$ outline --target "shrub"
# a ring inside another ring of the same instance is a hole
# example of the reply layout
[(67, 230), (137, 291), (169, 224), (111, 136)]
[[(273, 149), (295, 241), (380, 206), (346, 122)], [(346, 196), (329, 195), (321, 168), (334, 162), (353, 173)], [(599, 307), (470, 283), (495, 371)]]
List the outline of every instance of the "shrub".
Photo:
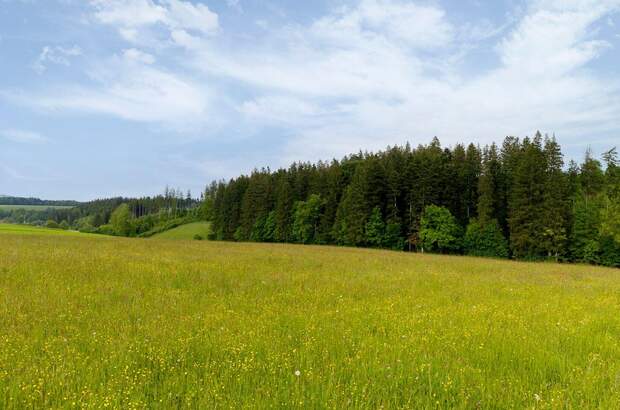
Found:
[(52, 220), (48, 220), (45, 225), (47, 228), (54, 229), (59, 229), (60, 227), (60, 226), (56, 221)]
[(105, 224), (107, 225), (102, 225), (98, 228), (97, 229), (97, 233), (105, 235), (109, 235), (113, 236), (116, 235), (116, 232), (113, 226), (109, 224)]
[(508, 258), (508, 244), (497, 221), (491, 220), (483, 223), (473, 218), (468, 225), (464, 239), (464, 247), (466, 254), (475, 256)]

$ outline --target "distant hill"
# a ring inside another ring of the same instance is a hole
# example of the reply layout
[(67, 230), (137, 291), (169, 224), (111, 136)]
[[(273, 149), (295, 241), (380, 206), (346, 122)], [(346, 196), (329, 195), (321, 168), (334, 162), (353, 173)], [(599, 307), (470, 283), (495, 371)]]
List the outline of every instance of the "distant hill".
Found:
[(48, 206), (71, 207), (80, 205), (80, 202), (71, 200), (44, 200), (37, 198), (16, 197), (3, 195), (0, 195), (0, 205), (16, 205), (39, 206)]

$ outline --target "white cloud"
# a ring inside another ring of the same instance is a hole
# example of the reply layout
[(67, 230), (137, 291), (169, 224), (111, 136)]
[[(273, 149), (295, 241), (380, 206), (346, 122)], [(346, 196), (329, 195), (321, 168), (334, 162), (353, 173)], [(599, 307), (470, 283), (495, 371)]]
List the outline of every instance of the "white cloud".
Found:
[[(377, 149), (412, 138), (426, 140), (436, 134), (446, 142), (469, 141), (490, 142), (506, 135), (527, 135), (538, 129), (556, 133), (567, 139), (586, 135), (603, 141), (610, 132), (617, 131), (620, 112), (620, 79), (598, 77), (585, 67), (608, 50), (610, 44), (597, 38), (597, 24), (618, 8), (619, 1), (534, 1), (510, 31), (504, 26), (494, 29), (486, 25), (479, 36), (467, 36), (467, 41), (488, 39), (503, 33), (495, 49), (498, 62), (496, 67), (473, 76), (463, 75), (458, 65), (463, 44), (453, 34), (458, 30), (448, 22), (443, 11), (433, 6), (422, 7), (396, 1), (367, 0), (350, 9), (341, 9), (306, 26), (289, 26), (271, 31), (266, 39), (234, 51), (217, 49), (213, 43), (193, 42), (190, 48), (195, 56), (194, 67), (210, 75), (228, 77), (253, 89), (258, 96), (239, 102), (239, 110), (255, 127), (279, 125), (290, 135), (282, 162), (344, 154), (361, 149)], [(413, 34), (418, 27), (436, 27), (436, 37)]]
[(99, 22), (117, 27), (122, 37), (129, 41), (137, 42), (140, 36), (140, 31), (158, 25), (165, 27), (168, 31), (181, 30), (195, 31), (204, 34), (211, 34), (218, 30), (218, 15), (214, 13), (205, 5), (199, 3), (195, 4), (189, 1), (175, 0), (162, 0), (158, 1), (148, 0), (90, 0), (90, 4), (95, 8), (94, 18)]
[(584, 11), (568, 11), (556, 12), (542, 9), (526, 16), (515, 31), (499, 45), (499, 51), (503, 62), (506, 66), (517, 67), (521, 70), (526, 70), (533, 74), (546, 74), (555, 75), (570, 72), (597, 57), (609, 44), (603, 41), (589, 39), (589, 27), (601, 17), (601, 12), (595, 9)]
[(186, 47), (197, 56), (194, 62), (196, 68), (218, 76), (230, 77), (251, 86), (291, 93), (338, 98), (355, 98), (375, 96), (381, 98), (402, 98), (413, 91), (410, 87), (422, 76), (425, 70), (441, 70), (445, 56), (438, 51), (450, 46), (453, 40), (453, 29), (442, 10), (433, 6), (418, 6), (412, 3), (393, 0), (363, 0), (358, 7), (351, 9), (341, 9), (316, 21), (308, 26), (288, 26), (270, 31), (264, 39), (241, 45), (234, 50), (227, 49), (218, 51), (214, 42), (189, 41), (187, 37), (176, 43)]
[(21, 96), (22, 101), (50, 111), (65, 110), (108, 114), (128, 120), (163, 124), (178, 129), (191, 128), (194, 124), (204, 122), (208, 117), (209, 97), (208, 92), (199, 85), (183, 77), (152, 66), (153, 57), (134, 49), (124, 51), (122, 59), (114, 58), (100, 66), (97, 70), (90, 73), (94, 83), (91, 87), (80, 86), (68, 87), (62, 90), (52, 90), (43, 95)]
[(173, 29), (194, 30), (201, 33), (206, 34), (212, 33), (218, 29), (218, 15), (210, 11), (206, 5), (202, 4), (194, 4), (190, 2), (177, 0), (168, 0), (163, 3), (166, 4), (168, 9), (167, 24)]
[(96, 9), (95, 17), (101, 22), (106, 24), (115, 25), (126, 28), (132, 28), (164, 22), (167, 12), (166, 8), (153, 2), (152, 0), (91, 0), (91, 3)]
[(356, 8), (350, 10), (345, 8), (339, 12), (318, 20), (311, 28), (317, 36), (324, 36), (331, 41), (357, 44), (368, 39), (383, 38), (388, 40), (392, 43), (401, 43), (407, 47), (427, 49), (444, 46), (451, 41), (453, 34), (453, 27), (445, 20), (445, 12), (438, 7), (418, 5), (414, 3), (396, 0), (362, 0)]
[(259, 121), (269, 122), (278, 125), (299, 126), (307, 117), (315, 117), (325, 113), (315, 104), (307, 101), (289, 96), (279, 96), (275, 95), (271, 96), (262, 97), (242, 103), (239, 109), (241, 113), (251, 118), (257, 119)]
[(127, 49), (123, 51), (123, 56), (126, 60), (136, 62), (142, 63), (150, 65), (155, 63), (155, 59), (152, 55), (136, 49), (132, 47), (131, 49)]
[(14, 129), (5, 129), (0, 131), (0, 137), (3, 137), (8, 140), (19, 143), (41, 143), (47, 141), (45, 137), (36, 132), (24, 130)]
[[(620, 115), (620, 79), (600, 76), (588, 65), (612, 47), (596, 31), (620, 6), (620, 0), (530, 0), (526, 8), (503, 24), (496, 25), (484, 20), (457, 25), (437, 3), (396, 0), (361, 0), (353, 6), (337, 8), (307, 24), (274, 24), (270, 21), (261, 22), (261, 36), (227, 38), (228, 32), (219, 29), (218, 16), (201, 3), (176, 0), (91, 0), (97, 22), (115, 27), (129, 43), (119, 59), (104, 64), (102, 69), (94, 73), (95, 87), (73, 87), (30, 100), (47, 108), (104, 113), (131, 120), (173, 125), (210, 121), (216, 117), (232, 128), (239, 126), (255, 135), (274, 127), (287, 136), (282, 161), (336, 156), (361, 149), (375, 149), (410, 139), (425, 141), (436, 135), (448, 143), (467, 141), (490, 142), (506, 135), (525, 135), (539, 129), (567, 138), (600, 134), (601, 140), (618, 128), (617, 119)], [(464, 66), (469, 50), (485, 46), (487, 65), (472, 72)], [(236, 108), (214, 116), (213, 110), (224, 105)]]
[(70, 66), (69, 58), (82, 55), (82, 52), (80, 48), (75, 45), (67, 48), (63, 47), (58, 47), (44, 46), (37, 59), (33, 64), (33, 68), (37, 73), (41, 74), (47, 70), (47, 65), (51, 63), (66, 66)]

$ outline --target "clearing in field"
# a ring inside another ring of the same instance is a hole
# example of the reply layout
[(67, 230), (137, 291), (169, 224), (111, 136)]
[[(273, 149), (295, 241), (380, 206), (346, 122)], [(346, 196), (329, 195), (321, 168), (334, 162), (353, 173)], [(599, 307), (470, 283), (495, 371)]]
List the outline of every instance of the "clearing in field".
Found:
[(56, 236), (94, 236), (96, 235), (81, 233), (76, 231), (72, 231), (59, 229), (50, 229), (42, 227), (26, 225), (8, 224), (0, 223), (0, 235), (5, 234), (33, 235), (40, 236), (40, 235), (47, 236), (51, 235)]
[(210, 232), (210, 224), (207, 222), (195, 222), (193, 223), (185, 224), (161, 233), (155, 235), (151, 238), (165, 239), (186, 240), (193, 240), (198, 234), (203, 240), (207, 238)]
[(328, 247), (142, 240), (116, 238), (57, 236), (5, 232), (0, 239), (0, 408), (112, 407), (117, 408), (306, 408), (310, 407), (347, 408), (620, 408), (620, 271), (611, 269), (550, 264), (539, 264)]

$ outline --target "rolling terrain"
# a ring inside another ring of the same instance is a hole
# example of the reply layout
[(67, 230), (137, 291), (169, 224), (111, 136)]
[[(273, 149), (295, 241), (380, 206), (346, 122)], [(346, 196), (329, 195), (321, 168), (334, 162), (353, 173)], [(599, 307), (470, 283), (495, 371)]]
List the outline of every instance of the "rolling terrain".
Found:
[(98, 236), (92, 234), (82, 233), (75, 231), (56, 229), (50, 229), (42, 227), (32, 226), (28, 225), (10, 224), (0, 223), (0, 235), (6, 234), (17, 235), (51, 236), (76, 236), (81, 237)]
[(191, 240), (195, 239), (196, 235), (200, 236), (203, 239), (207, 239), (210, 232), (210, 224), (207, 222), (192, 222), (194, 223), (185, 224), (177, 227), (152, 236), (152, 238), (163, 239), (186, 240)]
[(620, 404), (620, 271), (580, 265), (538, 264), (463, 257), (414, 254), (347, 248), (189, 241), (163, 241), (104, 237), (43, 230), (12, 229), (5, 225), (0, 236), (0, 407), (5, 408), (319, 408), (617, 408)]

